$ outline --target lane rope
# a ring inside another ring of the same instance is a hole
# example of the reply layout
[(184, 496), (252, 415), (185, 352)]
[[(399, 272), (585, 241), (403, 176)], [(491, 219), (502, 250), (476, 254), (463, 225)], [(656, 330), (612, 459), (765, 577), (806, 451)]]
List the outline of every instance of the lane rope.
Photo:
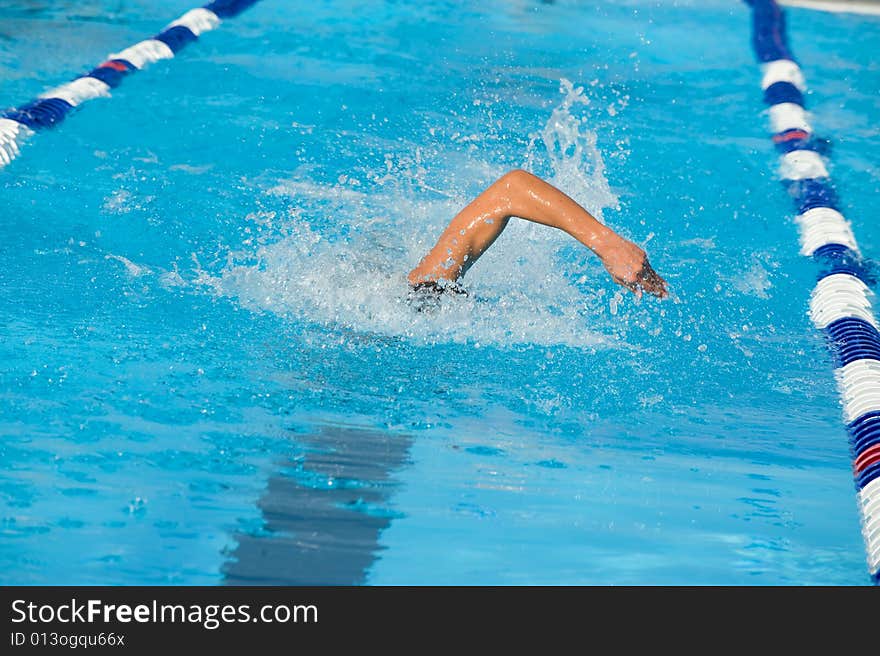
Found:
[(215, 0), (204, 6), (188, 11), (152, 38), (144, 40), (108, 57), (105, 61), (88, 73), (62, 85), (45, 92), (27, 104), (0, 113), (0, 170), (20, 155), (22, 145), (37, 132), (56, 126), (76, 108), (89, 100), (110, 96), (110, 90), (119, 86), (125, 77), (155, 62), (173, 57), (204, 33), (217, 28), (223, 19), (233, 18), (260, 0)]
[(795, 220), (800, 229), (801, 254), (811, 258), (819, 265), (820, 273), (809, 303), (811, 321), (823, 334), (832, 358), (850, 445), (854, 478), (870, 577), (875, 584), (880, 584), (880, 332), (872, 304), (874, 295), (869, 286), (874, 282), (871, 269), (862, 258), (850, 223), (841, 213), (837, 195), (826, 164), (827, 143), (814, 135), (804, 101), (806, 86), (804, 76), (788, 45), (784, 12), (775, 0), (744, 0), (753, 10), (753, 47), (763, 73), (761, 84), (768, 110), (772, 140), (780, 154), (779, 175), (793, 199), (797, 213)]

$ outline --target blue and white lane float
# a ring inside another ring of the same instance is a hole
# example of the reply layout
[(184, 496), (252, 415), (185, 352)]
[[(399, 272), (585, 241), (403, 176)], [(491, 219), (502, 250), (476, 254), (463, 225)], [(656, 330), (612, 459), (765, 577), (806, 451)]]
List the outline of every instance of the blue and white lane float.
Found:
[(875, 584), (880, 584), (880, 332), (872, 305), (873, 295), (867, 283), (872, 282), (870, 271), (863, 261), (850, 224), (840, 212), (835, 191), (823, 157), (825, 143), (814, 136), (804, 104), (805, 78), (787, 43), (784, 13), (775, 0), (745, 0), (753, 9), (753, 46), (763, 71), (762, 86), (765, 102), (769, 107), (770, 132), (780, 155), (780, 176), (795, 202), (802, 254), (812, 258), (820, 267), (819, 279), (810, 299), (810, 316), (816, 328), (823, 332), (832, 355), (850, 446), (869, 572)]
[(215, 0), (200, 8), (192, 9), (171, 23), (158, 34), (110, 56), (92, 71), (68, 83), (45, 92), (36, 99), (23, 106), (0, 113), (0, 170), (19, 156), (22, 144), (36, 132), (55, 126), (77, 107), (92, 99), (109, 96), (111, 89), (120, 85), (124, 77), (160, 60), (170, 59), (202, 34), (218, 27), (223, 19), (234, 17), (260, 0)]

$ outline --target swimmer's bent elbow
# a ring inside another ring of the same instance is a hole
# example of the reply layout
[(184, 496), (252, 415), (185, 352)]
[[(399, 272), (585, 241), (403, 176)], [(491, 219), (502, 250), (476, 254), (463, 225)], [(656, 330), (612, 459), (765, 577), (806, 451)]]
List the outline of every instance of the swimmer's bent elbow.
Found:
[(540, 179), (523, 169), (513, 169), (505, 174), (499, 179), (497, 184), (503, 185), (508, 188), (521, 188), (530, 186), (536, 181)]

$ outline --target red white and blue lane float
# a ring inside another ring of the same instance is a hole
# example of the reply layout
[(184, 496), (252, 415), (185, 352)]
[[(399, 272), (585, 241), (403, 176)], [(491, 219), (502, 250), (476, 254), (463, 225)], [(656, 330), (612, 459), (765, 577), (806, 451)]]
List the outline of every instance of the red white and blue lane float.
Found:
[(823, 156), (827, 151), (825, 142), (814, 135), (804, 103), (805, 78), (788, 45), (785, 28), (785, 15), (776, 0), (744, 0), (753, 8), (753, 48), (763, 70), (762, 87), (768, 110), (772, 140), (780, 154), (780, 175), (795, 203), (803, 256), (811, 257), (819, 266), (821, 272), (810, 299), (810, 316), (817, 329), (823, 332), (833, 360), (850, 446), (869, 572), (875, 585), (880, 583), (880, 333), (872, 304), (871, 271), (862, 258), (849, 221), (841, 214), (837, 196)]
[(110, 56), (96, 68), (68, 83), (50, 90), (23, 106), (0, 113), (0, 168), (6, 166), (19, 155), (22, 144), (36, 132), (55, 126), (77, 107), (92, 99), (109, 96), (111, 89), (120, 85), (124, 77), (160, 60), (170, 59), (202, 34), (218, 27), (223, 20), (234, 17), (260, 0), (215, 0), (202, 7), (191, 10), (170, 24), (158, 34)]

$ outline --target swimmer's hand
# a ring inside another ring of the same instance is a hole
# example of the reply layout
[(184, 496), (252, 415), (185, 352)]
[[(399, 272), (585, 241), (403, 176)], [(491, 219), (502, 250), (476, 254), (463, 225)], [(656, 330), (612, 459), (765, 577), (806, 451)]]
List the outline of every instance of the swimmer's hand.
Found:
[(621, 239), (613, 245), (603, 250), (600, 256), (604, 266), (616, 283), (631, 290), (639, 299), (644, 291), (660, 298), (666, 298), (668, 294), (667, 283), (653, 269), (649, 263), (645, 252), (635, 244), (625, 239)]

